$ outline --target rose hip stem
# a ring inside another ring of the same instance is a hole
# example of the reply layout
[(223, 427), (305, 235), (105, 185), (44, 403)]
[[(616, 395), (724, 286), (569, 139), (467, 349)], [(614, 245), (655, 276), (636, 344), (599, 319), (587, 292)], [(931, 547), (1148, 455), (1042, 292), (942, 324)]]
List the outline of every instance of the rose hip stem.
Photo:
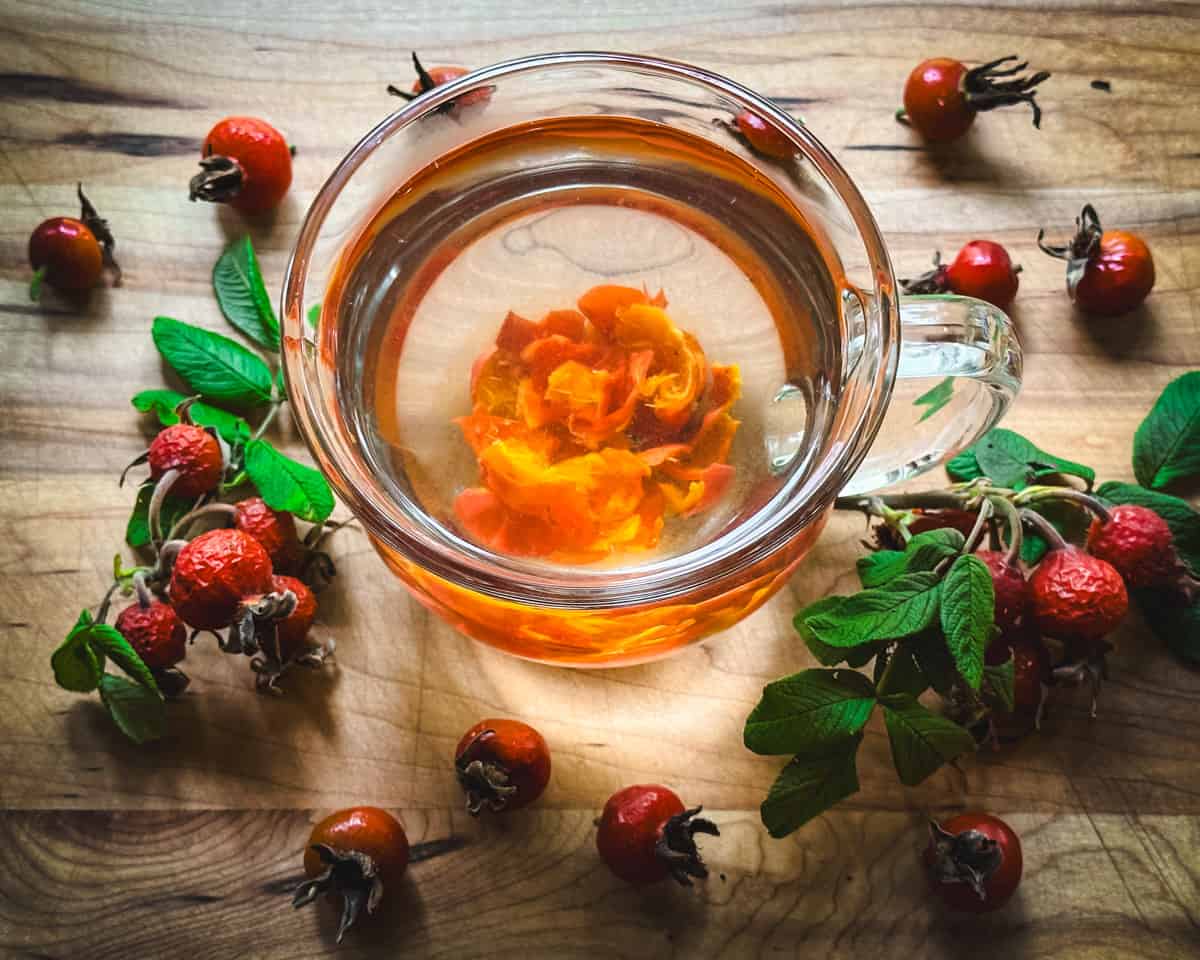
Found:
[(1109, 519), (1109, 511), (1099, 499), (1093, 496), (1071, 488), (1038, 486), (1027, 488), (1012, 498), (1014, 505), (1021, 506), (1032, 503), (1058, 500), (1071, 502), (1081, 505), (1094, 514), (1104, 523)]
[(1023, 522), (1036, 529), (1039, 534), (1051, 544), (1053, 549), (1065, 549), (1070, 546), (1056, 528), (1045, 518), (1031, 509), (1023, 508), (1018, 512)]

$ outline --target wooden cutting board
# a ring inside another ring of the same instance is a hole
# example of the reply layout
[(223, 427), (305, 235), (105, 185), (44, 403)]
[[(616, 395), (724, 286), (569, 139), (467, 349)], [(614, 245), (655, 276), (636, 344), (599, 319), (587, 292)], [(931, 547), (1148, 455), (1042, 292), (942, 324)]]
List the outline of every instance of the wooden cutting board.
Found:
[[(148, 328), (156, 314), (222, 329), (208, 275), (222, 244), (245, 228), (232, 212), (185, 201), (200, 137), (225, 113), (263, 114), (297, 145), (296, 184), (274, 223), (251, 229), (269, 285), (275, 289), (305, 206), (342, 153), (395, 106), (384, 85), (409, 81), (408, 51), (469, 66), (552, 49), (617, 48), (692, 61), (781, 99), (839, 155), (870, 201), (903, 276), (979, 234), (1004, 242), (1024, 267), (1014, 315), (1027, 353), (1025, 389), (1006, 423), (1050, 450), (1093, 465), (1103, 479), (1130, 479), (1131, 434), (1165, 383), (1200, 362), (1200, 118), (1193, 80), (1200, 50), (1200, 11), (1187, 3), (824, 4), (661, 0), (563, 10), (538, 2), (403, 5), (362, 2), (105, 4), (0, 2), (0, 712), (0, 955), (16, 957), (314, 957), (334, 954), (332, 910), (291, 911), (286, 902), (310, 823), (319, 812), (355, 802), (398, 808), (418, 849), (403, 895), (383, 922), (351, 935), (339, 955), (618, 957), (1177, 957), (1200, 954), (1200, 677), (1167, 655), (1133, 616), (1121, 631), (1099, 719), (1089, 720), (1085, 694), (1057, 696), (1042, 734), (939, 774), (918, 790), (897, 785), (881, 725), (869, 727), (859, 766), (863, 792), (783, 842), (768, 839), (756, 811), (781, 762), (744, 751), (740, 727), (766, 681), (812, 663), (790, 628), (791, 613), (810, 599), (850, 587), (862, 518), (837, 517), (788, 589), (742, 625), (667, 662), (623, 670), (570, 673), (516, 661), (463, 639), (408, 599), (357, 532), (340, 533), (333, 548), (343, 576), (321, 602), (320, 633), (338, 641), (335, 671), (295, 677), (284, 699), (256, 696), (246, 664), (199, 645), (187, 658), (193, 688), (170, 712), (171, 737), (140, 748), (122, 740), (94, 700), (55, 688), (47, 659), (80, 610), (103, 594), (131, 500), (115, 479), (149, 434), (127, 397), (164, 381)], [(630, 890), (609, 875), (594, 855), (592, 818), (612, 789), (646, 780), (664, 782), (713, 813), (723, 832), (703, 845), (714, 875), (698, 889)], [(1039, 134), (1021, 109), (985, 116), (956, 148), (933, 153), (890, 119), (908, 70), (924, 56), (950, 54), (974, 63), (1015, 52), (1055, 74), (1039, 98), (1047, 116)], [(1003, 813), (1025, 836), (1026, 877), (1016, 902), (980, 922), (946, 917), (927, 897), (917, 858), (927, 814), (967, 806)], [(1110, 223), (1142, 232), (1154, 250), (1159, 283), (1145, 308), (1106, 325), (1085, 321), (1064, 296), (1062, 266), (1035, 250), (1038, 226), (1063, 236), (1086, 200)], [(518, 715), (540, 727), (554, 749), (554, 777), (542, 802), (526, 815), (477, 824), (462, 812), (449, 761), (457, 736), (480, 715)], [(78, 180), (117, 231), (125, 286), (97, 292), (85, 313), (27, 300), (26, 236), (44, 216), (72, 212)], [(300, 450), (286, 421), (277, 438)]]

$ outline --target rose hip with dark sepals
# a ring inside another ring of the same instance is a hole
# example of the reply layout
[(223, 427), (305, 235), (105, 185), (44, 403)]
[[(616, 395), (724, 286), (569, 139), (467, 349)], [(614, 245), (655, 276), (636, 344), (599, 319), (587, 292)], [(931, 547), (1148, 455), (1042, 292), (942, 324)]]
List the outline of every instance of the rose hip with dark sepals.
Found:
[(168, 593), (171, 604), (182, 619), (195, 629), (218, 630), (232, 623), (245, 599), (269, 593), (272, 588), (272, 565), (266, 550), (252, 537), (236, 529), (216, 529), (201, 534), (181, 548), (173, 567)]
[[(452, 81), (471, 72), (463, 66), (442, 65), (425, 69), (415, 51), (412, 54), (412, 62), (417, 75), (411, 87), (411, 91), (403, 91), (392, 85), (387, 86), (388, 93), (406, 100), (412, 100), (436, 87)], [(471, 91), (456, 98), (443, 109), (450, 109), (484, 103), (491, 99), (492, 89), (488, 87)]]
[[(291, 591), (296, 598), (296, 605), (285, 618), (265, 621), (257, 625), (260, 646), (275, 656), (280, 663), (288, 663), (304, 651), (308, 645), (307, 638), (317, 612), (317, 603), (312, 591), (301, 581), (289, 575), (273, 575), (271, 579), (271, 592), (280, 593)], [(272, 646), (272, 639), (277, 646)]]
[(1113, 316), (1128, 312), (1142, 303), (1152, 290), (1155, 280), (1154, 262), (1148, 246), (1137, 234), (1118, 230), (1103, 230), (1095, 209), (1088, 203), (1076, 220), (1077, 233), (1069, 243), (1064, 245), (1051, 245), (1044, 242), (1044, 230), (1039, 231), (1037, 241), (1040, 248), (1049, 255), (1067, 261), (1067, 288), (1071, 299), (1087, 313), (1104, 316)]
[(962, 912), (983, 913), (998, 909), (1008, 902), (1019, 886), (1023, 869), (1023, 857), (1018, 835), (1002, 820), (989, 814), (972, 812), (956, 816), (940, 824), (930, 821), (931, 837), (923, 855), (932, 886), (949, 908)]
[(251, 497), (238, 502), (235, 506), (234, 520), (236, 528), (252, 536), (268, 551), (275, 571), (284, 572), (294, 569), (301, 555), (302, 551), (293, 515), (284, 511), (276, 511), (269, 507), (261, 497)]
[(170, 488), (169, 493), (180, 498), (194, 498), (213, 491), (220, 483), (224, 460), (219, 443), (209, 431), (193, 424), (178, 423), (165, 428), (156, 435), (147, 452), (151, 479), (157, 482), (168, 470), (177, 470), (178, 474)]
[(209, 131), (202, 146), (201, 171), (192, 178), (189, 185), (189, 199), (225, 203), (248, 215), (262, 214), (278, 206), (293, 181), (291, 150), (282, 134), (267, 122), (256, 117), (230, 116), (220, 121)]
[(517, 809), (535, 801), (542, 793), (549, 781), (551, 764), (548, 746), (539, 732), (527, 724), (513, 719), (487, 718), (473, 725), (460, 739), (455, 752), (455, 767), (458, 780), (466, 795), (468, 812), (477, 817), (485, 806), (494, 812)]
[(1051, 75), (1045, 71), (1026, 77), (1015, 76), (1028, 66), (1024, 62), (1001, 69), (1002, 64), (1017, 60), (1017, 56), (1009, 56), (969, 69), (959, 61), (948, 58), (933, 58), (918, 64), (909, 75), (904, 88), (904, 110), (897, 118), (905, 119), (925, 139), (932, 142), (950, 142), (966, 133), (978, 112), (1025, 102), (1032, 107), (1034, 127), (1040, 127), (1041, 111), (1035, 99), (1035, 87)]
[(1149, 587), (1165, 583), (1179, 572), (1179, 564), (1170, 527), (1156, 512), (1144, 507), (1130, 504), (1112, 507), (1106, 520), (1094, 519), (1088, 532), (1087, 549), (1092, 555), (1106, 561), (1119, 572), (1129, 586), (1134, 588)]
[(46, 283), (65, 294), (81, 297), (97, 285), (106, 266), (112, 269), (119, 284), (120, 270), (113, 257), (114, 239), (106, 220), (102, 218), (84, 194), (80, 183), (77, 190), (81, 208), (80, 217), (52, 217), (40, 223), (30, 235), (28, 250), (30, 263), (35, 272), (30, 288), (30, 299), (37, 301), (42, 283)]
[(634, 785), (621, 790), (609, 797), (598, 823), (596, 841), (599, 854), (615, 875), (632, 884), (641, 885), (657, 882), (670, 876), (682, 885), (691, 886), (693, 877), (706, 878), (709, 871), (702, 860), (694, 838), (696, 832), (718, 836), (720, 831), (712, 821), (697, 817), (703, 807), (687, 809), (673, 791), (661, 785)]
[(136, 603), (123, 610), (115, 620), (115, 627), (128, 642), (151, 671), (162, 671), (174, 666), (185, 658), (187, 646), (187, 630), (174, 609), (168, 604), (155, 600), (146, 604)]
[(953, 262), (948, 265), (941, 264), (940, 255), (935, 255), (933, 270), (914, 279), (901, 281), (903, 289), (909, 294), (932, 294), (949, 292), (983, 300), (1005, 310), (1015, 298), (1019, 284), (1019, 268), (1014, 265), (1006, 249), (1000, 244), (985, 240), (972, 240), (961, 248)]
[(322, 892), (331, 892), (342, 896), (343, 907), (336, 938), (340, 944), (346, 931), (361, 915), (364, 908), (368, 914), (373, 914), (385, 895), (397, 888), (409, 863), (409, 843), (403, 825), (388, 812), (376, 807), (358, 806), (335, 812), (322, 820), (312, 829), (304, 856), (304, 870), (309, 879), (299, 885), (293, 895), (293, 906), (298, 908), (312, 902)]

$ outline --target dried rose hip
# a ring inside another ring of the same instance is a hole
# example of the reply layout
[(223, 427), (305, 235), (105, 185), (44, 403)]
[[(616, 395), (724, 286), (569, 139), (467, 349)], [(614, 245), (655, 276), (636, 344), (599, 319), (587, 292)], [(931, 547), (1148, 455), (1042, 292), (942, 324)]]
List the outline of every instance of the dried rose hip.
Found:
[(1051, 75), (1043, 71), (1025, 77), (1015, 76), (1028, 66), (1023, 62), (1001, 69), (1001, 65), (1017, 60), (1017, 56), (1007, 56), (970, 69), (960, 62), (949, 58), (933, 58), (918, 64), (909, 75), (904, 90), (904, 110), (897, 116), (905, 120), (925, 139), (932, 142), (949, 142), (962, 136), (972, 124), (978, 112), (1027, 102), (1033, 110), (1033, 126), (1040, 127), (1041, 111), (1035, 99), (1036, 87)]
[(115, 623), (115, 627), (128, 642), (151, 671), (162, 671), (174, 666), (185, 658), (187, 645), (187, 630), (174, 609), (168, 604), (155, 600), (146, 604), (136, 603), (122, 611)]
[(712, 821), (697, 817), (702, 807), (686, 809), (678, 796), (668, 788), (658, 785), (634, 785), (620, 790), (609, 798), (599, 819), (596, 841), (599, 854), (615, 875), (636, 886), (653, 883), (670, 876), (682, 885), (691, 886), (693, 877), (707, 878), (708, 870), (701, 857), (694, 838), (697, 833), (719, 836), (719, 830)]
[(407, 867), (409, 858), (409, 843), (403, 825), (388, 812), (375, 807), (359, 806), (335, 812), (318, 823), (311, 832), (304, 856), (304, 870), (309, 879), (299, 885), (293, 895), (293, 906), (298, 908), (312, 902), (322, 892), (331, 892), (342, 896), (343, 906), (336, 937), (340, 944), (346, 931), (364, 913), (373, 914), (387, 892), (396, 888)]
[(216, 529), (202, 534), (183, 546), (175, 560), (168, 591), (171, 604), (182, 619), (195, 629), (216, 630), (229, 626), (234, 620), (245, 599), (269, 593), (272, 589), (272, 565), (266, 550), (252, 537), (235, 529)]
[(466, 795), (468, 812), (477, 817), (485, 806), (494, 812), (517, 809), (531, 803), (541, 795), (549, 780), (551, 769), (549, 749), (541, 734), (529, 725), (517, 720), (489, 718), (478, 722), (463, 735), (456, 749), (455, 766), (458, 780)]
[(1119, 315), (1135, 308), (1150, 294), (1155, 282), (1155, 270), (1152, 255), (1146, 243), (1136, 234), (1125, 231), (1103, 230), (1095, 209), (1088, 203), (1077, 219), (1077, 233), (1069, 244), (1058, 246), (1046, 244), (1043, 239), (1045, 230), (1039, 231), (1038, 245), (1047, 254), (1067, 261), (1067, 288), (1071, 299), (1087, 313), (1105, 316)]
[(177, 497), (194, 498), (210, 492), (220, 483), (223, 466), (222, 452), (217, 439), (206, 429), (187, 423), (178, 423), (165, 428), (156, 435), (147, 452), (151, 479), (157, 482), (169, 471), (174, 470), (177, 474), (168, 491)]
[(1130, 587), (1139, 588), (1162, 584), (1177, 576), (1180, 567), (1170, 528), (1158, 514), (1147, 508), (1135, 505), (1120, 505), (1111, 509), (1107, 520), (1094, 519), (1088, 533), (1087, 548), (1090, 553), (1112, 565), (1121, 575)]
[(235, 506), (234, 520), (236, 528), (253, 537), (267, 550), (275, 570), (281, 572), (293, 570), (298, 563), (303, 551), (299, 540), (293, 515), (287, 512), (273, 510), (258, 496), (239, 501)]

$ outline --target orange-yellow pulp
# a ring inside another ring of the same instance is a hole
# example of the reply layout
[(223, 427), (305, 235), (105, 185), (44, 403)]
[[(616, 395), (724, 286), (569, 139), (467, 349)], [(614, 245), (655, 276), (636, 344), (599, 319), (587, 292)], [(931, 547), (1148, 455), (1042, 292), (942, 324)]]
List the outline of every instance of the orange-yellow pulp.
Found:
[(738, 424), (729, 411), (741, 392), (738, 366), (710, 364), (696, 338), (672, 323), (662, 291), (653, 297), (635, 288), (606, 285), (587, 290), (573, 309), (551, 311), (537, 324), (509, 311), (492, 346), (474, 361), (471, 376), (472, 413), (456, 420), (478, 461), (482, 485), (463, 490), (453, 506), (460, 527), (480, 544), (501, 552), (577, 563), (598, 560), (617, 550), (646, 550), (658, 544), (666, 516), (694, 516), (714, 506), (730, 486), (736, 469), (727, 462)]

